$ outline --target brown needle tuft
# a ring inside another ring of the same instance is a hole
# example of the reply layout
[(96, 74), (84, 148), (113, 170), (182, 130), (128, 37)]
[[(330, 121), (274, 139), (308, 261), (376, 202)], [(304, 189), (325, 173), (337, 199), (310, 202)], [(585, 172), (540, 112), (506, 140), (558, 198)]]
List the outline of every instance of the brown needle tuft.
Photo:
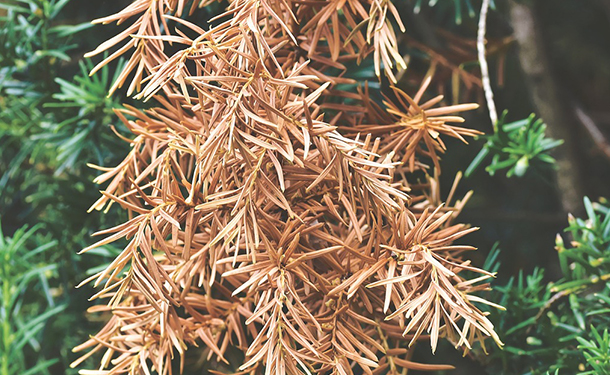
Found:
[[(473, 247), (454, 244), (473, 229), (453, 222), (466, 200), (442, 206), (436, 178), (417, 185), (408, 185), (403, 166), (407, 161), (411, 171), (421, 165), (418, 155), (431, 156), (438, 173), (438, 153), (446, 148), (439, 135), (472, 136), (479, 132), (447, 124), (464, 121), (448, 114), (476, 108), (472, 105), (432, 108), (440, 98), (419, 104), (429, 80), (413, 98), (395, 88), (397, 102), (386, 101), (387, 114), (367, 98), (367, 86), (358, 93), (340, 90), (340, 85), (354, 81), (343, 77), (347, 64), (372, 57), (379, 76), (381, 63), (392, 81), (394, 67), (404, 67), (393, 29), (404, 29), (391, 1), (365, 0), (324, 1), (234, 0), (207, 30), (181, 18), (209, 2), (138, 0), (122, 11), (97, 23), (133, 23), (91, 54), (118, 47), (99, 67), (126, 53), (132, 54), (113, 90), (131, 79), (129, 93), (155, 103), (151, 109), (141, 110), (128, 106), (116, 113), (132, 133), (131, 151), (118, 166), (106, 169), (95, 181), (106, 188), (91, 210), (107, 210), (116, 205), (129, 213), (129, 221), (96, 233), (103, 238), (82, 252), (119, 240), (128, 240), (124, 250), (103, 270), (86, 280), (101, 289), (91, 299), (105, 299), (108, 305), (90, 309), (109, 318), (104, 328), (74, 350), (87, 352), (72, 364), (76, 367), (96, 352), (102, 357), (99, 370), (81, 370), (81, 374), (171, 374), (174, 368), (184, 369), (186, 350), (199, 345), (217, 373), (227, 367), (240, 374), (398, 374), (404, 369), (444, 369), (451, 367), (415, 363), (409, 344), (427, 338), (435, 350), (439, 336), (466, 348), (488, 336), (500, 344), (492, 325), (474, 303), (492, 304), (471, 294), (489, 287), (479, 282), (493, 275), (469, 265), (461, 256)], [(482, 276), (466, 280), (462, 271), (476, 272)], [(242, 352), (243, 361), (235, 364), (236, 352)]]

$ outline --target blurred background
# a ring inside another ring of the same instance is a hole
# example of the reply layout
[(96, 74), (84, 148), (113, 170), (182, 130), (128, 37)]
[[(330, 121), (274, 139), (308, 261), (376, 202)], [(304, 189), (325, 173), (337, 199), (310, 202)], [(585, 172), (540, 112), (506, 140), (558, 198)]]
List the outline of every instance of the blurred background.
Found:
[[(128, 135), (111, 110), (126, 102), (141, 107), (120, 91), (110, 98), (106, 97), (118, 64), (111, 64), (90, 78), (88, 73), (101, 56), (86, 60), (82, 55), (122, 30), (122, 26), (89, 26), (89, 21), (122, 10), (131, 1), (45, 0), (0, 0), (0, 311), (0, 375), (25, 374), (76, 374), (68, 365), (77, 357), (71, 350), (99, 328), (98, 317), (85, 314), (93, 289), (88, 285), (76, 290), (75, 286), (113, 258), (121, 244), (99, 248), (80, 257), (76, 252), (92, 243), (91, 233), (123, 221), (121, 210), (86, 213), (101, 189), (92, 182), (97, 173), (87, 163), (112, 167), (122, 160), (130, 147), (113, 133)], [(498, 268), (497, 293), (521, 272), (535, 277), (520, 288), (540, 287), (531, 293), (534, 316), (550, 298), (547, 282), (567, 279), (558, 257), (556, 235), (568, 227), (568, 214), (592, 218), (583, 201), (585, 196), (595, 203), (591, 209), (602, 216), (610, 188), (610, 0), (497, 0), (488, 16), (487, 45), (492, 85), (499, 111), (508, 110), (504, 123), (510, 124), (528, 118), (533, 112), (547, 124), (545, 138), (564, 140), (562, 145), (542, 153), (554, 157), (557, 163), (536, 157), (515, 170), (519, 157), (508, 153), (509, 162), (504, 170), (492, 152), (459, 183), (457, 197), (475, 191), (460, 220), (482, 228), (466, 240), (480, 250), (471, 255), (474, 265), (495, 264)], [(400, 51), (408, 57), (409, 67), (400, 77), (399, 85), (413, 95), (425, 74), (434, 69), (433, 92), (445, 95), (444, 103), (479, 102), (482, 108), (468, 115), (466, 125), (494, 136), (483, 95), (476, 53), (476, 39), (480, 0), (396, 1), (408, 33), (400, 40)], [(451, 363), (458, 368), (453, 374), (545, 373), (554, 359), (536, 359), (531, 343), (531, 329), (514, 339), (510, 350), (484, 357), (476, 350), (464, 357), (448, 345), (433, 357), (424, 343), (413, 358), (430, 363)], [(466, 170), (491, 138), (480, 138), (467, 144), (448, 140), (440, 189), (446, 197), (458, 172)], [(372, 64), (354, 67), (354, 76), (375, 81)], [(203, 22), (223, 7), (219, 4), (190, 18)], [(565, 361), (565, 366), (586, 366), (585, 358)], [(516, 145), (525, 147), (538, 142), (531, 136)], [(193, 365), (188, 374), (208, 373)], [(494, 259), (488, 258), (493, 247), (501, 249)], [(526, 319), (512, 316), (497, 319), (504, 321)], [(564, 233), (566, 245), (575, 237)], [(192, 363), (197, 363), (197, 352), (192, 351)], [(519, 305), (519, 297), (506, 303)]]

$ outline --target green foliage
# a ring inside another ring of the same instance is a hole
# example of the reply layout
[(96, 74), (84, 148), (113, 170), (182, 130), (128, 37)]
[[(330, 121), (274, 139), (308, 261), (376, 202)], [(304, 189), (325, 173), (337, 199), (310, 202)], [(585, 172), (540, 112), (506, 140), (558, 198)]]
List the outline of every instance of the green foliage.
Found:
[(479, 359), (490, 369), (488, 373), (507, 374), (574, 374), (578, 372), (585, 374), (606, 374), (610, 368), (607, 331), (610, 326), (610, 237), (610, 209), (605, 202), (595, 204), (584, 198), (588, 218), (580, 219), (570, 217), (568, 231), (573, 239), (567, 248), (559, 234), (556, 242), (562, 277), (554, 283), (545, 281), (543, 272), (537, 269), (529, 276), (520, 275), (503, 286), (495, 287), (494, 295), (508, 311), (504, 312), (490, 311), (499, 333), (506, 343), (504, 350), (494, 350), (488, 358), (479, 353)]
[(577, 339), (580, 344), (578, 347), (583, 353), (588, 363), (593, 370), (580, 373), (582, 375), (606, 375), (610, 374), (610, 339), (606, 328), (601, 336), (595, 327), (591, 325), (591, 331), (593, 338), (592, 340), (587, 340), (578, 336)]
[[(56, 26), (54, 21), (67, 4), (67, 0), (16, 0), (0, 6), (7, 9), (7, 15), (0, 20), (0, 39), (5, 49), (0, 66), (0, 208), (20, 221), (10, 224), (17, 228), (29, 217), (38, 217), (50, 224), (49, 230), (58, 223), (58, 218), (65, 220), (72, 216), (63, 211), (64, 206), (56, 204), (59, 196), (75, 209), (73, 198), (89, 194), (89, 198), (81, 200), (79, 204), (87, 205), (95, 198), (95, 190), (85, 188), (92, 185), (93, 171), (86, 167), (87, 162), (102, 164), (112, 163), (114, 156), (122, 154), (128, 146), (109, 131), (108, 125), (116, 119), (112, 110), (120, 105), (116, 99), (107, 98), (106, 93), (113, 79), (110, 69), (106, 67), (93, 77), (89, 77), (90, 63), (80, 63), (80, 72), (68, 79), (56, 78), (61, 70), (70, 69), (68, 52), (72, 47), (68, 42), (86, 26)], [(76, 217), (80, 221), (86, 210)], [(77, 233), (84, 228), (79, 224)]]
[(70, 60), (67, 52), (71, 47), (68, 43), (70, 35), (81, 29), (53, 26), (53, 22), (68, 1), (62, 0), (15, 0), (0, 5), (6, 12), (6, 16), (0, 18), (0, 45), (4, 48), (0, 62), (0, 170), (3, 174), (0, 178), (0, 205), (5, 211), (24, 198), (24, 184), (35, 183), (36, 177), (42, 171), (31, 168), (23, 168), (25, 164), (33, 165), (42, 160), (53, 157), (45, 145), (33, 141), (31, 137), (41, 131), (41, 124), (54, 122), (53, 114), (44, 110), (43, 105), (51, 100), (56, 87), (52, 77), (58, 73), (62, 62)]
[(572, 237), (571, 247), (566, 248), (562, 239), (558, 235), (557, 242), (557, 247), (561, 269), (564, 275), (564, 280), (553, 287), (554, 291), (565, 291), (569, 292), (578, 291), (591, 285), (604, 282), (610, 277), (610, 208), (600, 203), (593, 203), (585, 196), (584, 203), (588, 218), (584, 219), (569, 217), (569, 226), (566, 230)]
[[(52, 317), (65, 309), (65, 305), (56, 305), (50, 287), (49, 278), (57, 272), (57, 265), (46, 262), (48, 250), (57, 246), (57, 242), (41, 236), (37, 232), (39, 227), (28, 229), (24, 227), (16, 231), (12, 237), (5, 237), (0, 227), (0, 331), (0, 375), (29, 375), (45, 373), (47, 368), (57, 361), (56, 359), (46, 359), (39, 355), (42, 335)], [(33, 365), (26, 366), (26, 357), (29, 353), (31, 358), (28, 362)]]
[(60, 78), (55, 79), (61, 91), (52, 95), (56, 101), (45, 104), (45, 108), (64, 109), (53, 111), (58, 120), (41, 124), (41, 133), (31, 137), (35, 141), (41, 142), (55, 151), (56, 175), (67, 169), (74, 170), (78, 167), (78, 163), (84, 160), (101, 164), (106, 163), (111, 156), (109, 150), (120, 148), (119, 140), (105, 125), (110, 124), (115, 118), (113, 110), (121, 105), (116, 97), (110, 97), (106, 95), (108, 89), (117, 78), (121, 63), (112, 78), (107, 67), (102, 68), (100, 73), (92, 76), (87, 73), (93, 69), (93, 64), (88, 60), (79, 62), (81, 72), (70, 81)]
[(483, 162), (487, 156), (492, 155), (492, 163), (485, 168), (490, 175), (494, 175), (499, 170), (508, 169), (506, 174), (508, 178), (514, 175), (520, 177), (524, 175), (530, 167), (535, 167), (539, 164), (554, 165), (555, 160), (547, 153), (552, 149), (562, 144), (564, 140), (556, 140), (545, 137), (546, 126), (541, 119), (536, 119), (534, 113), (525, 119), (505, 124), (506, 110), (494, 128), (494, 133), (482, 136), (487, 142), (466, 170), (465, 175), (470, 176)]
[[(21, 189), (15, 189), (16, 184), (8, 182), (21, 174), (18, 170), (30, 156), (35, 157), (40, 153), (28, 139), (45, 120), (49, 121), (49, 115), (40, 107), (50, 99), (54, 89), (52, 76), (58, 72), (61, 61), (68, 61), (69, 57), (66, 52), (70, 49), (65, 27), (53, 27), (52, 22), (66, 4), (66, 1), (15, 0), (0, 4), (0, 8), (5, 9), (6, 15), (0, 18), (0, 45), (2, 49), (0, 56), (0, 171), (4, 172), (0, 179), (0, 207), (9, 206), (21, 197)], [(30, 180), (27, 175), (23, 180)]]
[(51, 27), (50, 22), (54, 20), (69, 0), (46, 1), (42, 0), (10, 0), (0, 5), (0, 9), (6, 9), (7, 16), (0, 18), (4, 26), (0, 32), (0, 41), (3, 47), (3, 53), (0, 57), (0, 66), (16, 71), (24, 71), (28, 68), (51, 58), (69, 61), (70, 59), (66, 52), (70, 48), (63, 37), (67, 36), (65, 27)]
[[(71, 44), (71, 36), (90, 26), (85, 24), (73, 26), (55, 26), (54, 22), (69, 0), (9, 0), (0, 4), (0, 9), (6, 10), (6, 15), (0, 18), (0, 46), (2, 50), (0, 57), (0, 86), (3, 92), (1, 96), (0, 107), (2, 111), (0, 119), (4, 120), (14, 118), (24, 119), (19, 114), (28, 114), (28, 109), (33, 109), (32, 104), (37, 104), (52, 92), (53, 78), (59, 71), (61, 62), (71, 61), (67, 52), (75, 46)], [(12, 101), (6, 103), (8, 94)]]
[[(107, 222), (117, 222), (117, 213), (101, 216), (87, 215), (87, 210), (99, 195), (92, 181), (97, 172), (90, 169), (85, 163), (110, 165), (128, 149), (128, 145), (113, 134), (107, 126), (116, 121), (113, 110), (119, 106), (117, 99), (107, 97), (106, 93), (116, 76), (108, 66), (90, 78), (88, 72), (93, 66), (88, 62), (77, 63), (70, 55), (76, 34), (90, 25), (66, 26), (65, 13), (68, 0), (10, 0), (1, 4), (0, 29), (0, 153), (0, 207), (5, 234), (14, 236), (7, 246), (17, 242), (19, 238), (27, 237), (27, 249), (52, 246), (53, 250), (30, 256), (17, 252), (10, 256), (12, 262), (19, 262), (21, 268), (11, 263), (11, 274), (0, 274), (0, 282), (17, 286), (18, 275), (25, 275), (22, 267), (29, 267), (25, 292), (11, 289), (18, 298), (9, 318), (3, 314), (0, 321), (10, 325), (11, 335), (2, 337), (3, 345), (0, 349), (0, 375), (52, 373), (75, 374), (68, 366), (73, 359), (71, 349), (83, 334), (76, 331), (88, 329), (84, 314), (88, 292), (73, 289), (95, 262), (90, 257), (77, 257), (76, 252), (89, 244), (93, 228), (104, 228)], [(26, 224), (37, 227), (35, 235), (21, 228)], [(49, 320), (47, 315), (59, 311), (58, 303), (64, 312)], [(9, 369), (1, 373), (5, 361)], [(54, 299), (47, 298), (52, 290)]]

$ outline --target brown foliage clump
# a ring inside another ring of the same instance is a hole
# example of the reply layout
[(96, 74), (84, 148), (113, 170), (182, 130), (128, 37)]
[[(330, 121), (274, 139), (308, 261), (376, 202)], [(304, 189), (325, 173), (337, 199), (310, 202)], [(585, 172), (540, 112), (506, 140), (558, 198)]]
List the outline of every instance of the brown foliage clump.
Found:
[[(477, 228), (453, 222), (469, 196), (452, 205), (453, 194), (442, 204), (436, 179), (428, 174), (427, 159), (440, 174), (439, 153), (445, 152), (444, 136), (463, 139), (479, 132), (451, 125), (464, 119), (451, 114), (477, 107), (471, 104), (437, 108), (440, 97), (421, 103), (429, 78), (413, 98), (393, 86), (395, 98), (386, 100), (384, 109), (369, 99), (367, 85), (354, 92), (339, 90), (339, 85), (356, 83), (345, 76), (346, 65), (372, 56), (376, 73), (395, 81), (393, 67), (406, 67), (397, 47), (395, 29), (404, 29), (394, 6), (389, 0), (234, 0), (207, 30), (180, 17), (209, 4), (195, 1), (189, 10), (185, 0), (136, 0), (128, 8), (97, 23), (132, 22), (123, 32), (100, 46), (93, 55), (120, 45), (97, 69), (131, 50), (131, 55), (112, 91), (131, 81), (127, 92), (145, 100), (154, 99), (154, 107), (144, 111), (131, 107), (116, 112), (133, 134), (131, 153), (115, 168), (104, 168), (95, 182), (108, 184), (92, 209), (105, 210), (115, 203), (129, 212), (129, 221), (98, 233), (107, 237), (83, 251), (121, 239), (129, 240), (121, 254), (104, 270), (87, 280), (103, 287), (93, 298), (109, 298), (108, 304), (91, 309), (111, 316), (105, 326), (75, 351), (89, 351), (72, 365), (76, 366), (96, 352), (103, 353), (99, 370), (81, 370), (82, 374), (169, 374), (177, 354), (183, 369), (184, 352), (190, 347), (203, 346), (216, 373), (235, 371), (246, 374), (399, 374), (404, 369), (441, 369), (449, 367), (412, 363), (410, 344), (426, 337), (435, 351), (439, 337), (466, 348), (490, 336), (501, 345), (491, 322), (474, 303), (490, 303), (472, 294), (489, 286), (480, 282), (494, 275), (470, 265), (461, 255), (474, 248), (454, 243)], [(428, 176), (427, 182), (414, 185), (407, 181), (415, 170)], [(234, 364), (235, 352), (243, 353), (243, 362)], [(473, 279), (464, 279), (464, 271), (481, 275)]]

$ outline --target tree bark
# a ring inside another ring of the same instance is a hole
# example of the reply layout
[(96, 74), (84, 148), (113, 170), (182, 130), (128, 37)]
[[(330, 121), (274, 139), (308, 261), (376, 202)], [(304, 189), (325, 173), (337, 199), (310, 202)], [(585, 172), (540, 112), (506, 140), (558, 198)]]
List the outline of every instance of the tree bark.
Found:
[(582, 213), (583, 186), (579, 164), (579, 156), (572, 126), (564, 105), (558, 93), (559, 86), (553, 78), (553, 74), (545, 51), (546, 47), (541, 34), (535, 11), (532, 5), (520, 3), (510, 0), (510, 17), (516, 39), (520, 48), (519, 57), (522, 69), (526, 77), (533, 102), (541, 118), (546, 122), (548, 135), (554, 139), (564, 139), (564, 144), (556, 149), (554, 153), (558, 167), (556, 178), (560, 197), (564, 211), (575, 214)]

